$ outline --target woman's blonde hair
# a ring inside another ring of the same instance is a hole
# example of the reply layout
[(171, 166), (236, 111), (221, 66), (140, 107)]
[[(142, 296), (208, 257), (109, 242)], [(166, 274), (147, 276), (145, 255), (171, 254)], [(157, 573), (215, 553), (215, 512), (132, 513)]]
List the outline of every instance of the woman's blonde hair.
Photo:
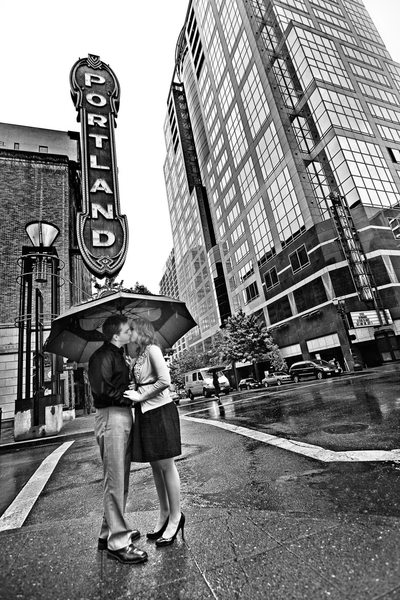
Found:
[(137, 354), (139, 355), (143, 353), (148, 345), (154, 344), (158, 345), (156, 340), (154, 327), (147, 319), (138, 317), (131, 321), (131, 326), (132, 330), (136, 331), (138, 335), (137, 343), (138, 349)]

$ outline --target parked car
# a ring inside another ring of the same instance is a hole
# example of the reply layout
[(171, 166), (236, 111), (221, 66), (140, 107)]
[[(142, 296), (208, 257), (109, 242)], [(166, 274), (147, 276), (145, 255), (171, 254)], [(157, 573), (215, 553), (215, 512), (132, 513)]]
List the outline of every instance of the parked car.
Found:
[(290, 383), (292, 380), (291, 376), (287, 373), (283, 371), (279, 371), (277, 372), (273, 372), (269, 374), (269, 375), (262, 379), (262, 384), (266, 387), (277, 385), (279, 386), (285, 383)]
[[(192, 399), (196, 396), (202, 395), (207, 398), (212, 396), (215, 391), (213, 384), (213, 373), (209, 371), (210, 367), (208, 368), (203, 368), (190, 371), (185, 374), (185, 390), (189, 398)], [(228, 394), (231, 388), (227, 378), (222, 371), (218, 371), (218, 381), (221, 393)]]
[(310, 378), (321, 379), (340, 374), (341, 370), (324, 360), (311, 360), (307, 361), (300, 361), (291, 365), (289, 372), (292, 380), (296, 383), (302, 379)]
[(245, 378), (239, 381), (239, 390), (250, 389), (254, 389), (262, 387), (262, 384), (253, 378), (249, 377), (251, 378)]

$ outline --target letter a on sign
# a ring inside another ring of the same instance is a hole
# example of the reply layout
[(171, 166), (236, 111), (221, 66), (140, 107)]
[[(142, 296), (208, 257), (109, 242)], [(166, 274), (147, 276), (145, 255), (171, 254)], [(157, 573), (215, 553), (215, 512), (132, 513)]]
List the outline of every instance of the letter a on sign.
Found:
[(116, 159), (114, 129), (119, 105), (120, 89), (117, 78), (108, 65), (102, 62), (98, 56), (88, 54), (87, 58), (78, 60), (71, 70), (70, 79), (72, 97), (78, 113), (78, 119), (82, 127), (81, 143), (82, 169), (82, 212), (77, 214), (77, 235), (80, 252), (87, 267), (96, 277), (115, 277), (121, 269), (125, 261), (128, 241), (128, 231), (126, 215), (120, 215), (120, 208)]

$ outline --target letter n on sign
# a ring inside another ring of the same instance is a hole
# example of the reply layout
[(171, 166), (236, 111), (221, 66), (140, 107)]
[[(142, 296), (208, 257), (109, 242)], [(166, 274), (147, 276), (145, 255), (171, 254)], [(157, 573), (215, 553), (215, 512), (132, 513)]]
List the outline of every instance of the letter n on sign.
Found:
[(83, 211), (77, 215), (77, 235), (80, 252), (87, 267), (98, 278), (115, 276), (121, 269), (125, 261), (128, 242), (128, 231), (126, 215), (120, 215), (120, 209), (114, 133), (119, 105), (120, 91), (118, 80), (110, 67), (102, 62), (98, 56), (89, 54), (87, 58), (81, 59), (74, 64), (70, 74), (71, 95), (78, 113), (77, 119), (81, 124), (81, 154)]

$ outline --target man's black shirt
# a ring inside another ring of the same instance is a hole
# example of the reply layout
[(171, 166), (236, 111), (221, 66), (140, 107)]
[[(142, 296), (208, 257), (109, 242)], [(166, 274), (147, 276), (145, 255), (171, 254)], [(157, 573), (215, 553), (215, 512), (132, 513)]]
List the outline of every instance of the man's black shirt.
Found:
[(129, 383), (129, 370), (124, 358), (123, 349), (109, 342), (105, 342), (90, 358), (88, 372), (95, 408), (103, 408), (109, 406), (126, 406), (131, 403), (122, 397), (124, 392), (128, 387)]

